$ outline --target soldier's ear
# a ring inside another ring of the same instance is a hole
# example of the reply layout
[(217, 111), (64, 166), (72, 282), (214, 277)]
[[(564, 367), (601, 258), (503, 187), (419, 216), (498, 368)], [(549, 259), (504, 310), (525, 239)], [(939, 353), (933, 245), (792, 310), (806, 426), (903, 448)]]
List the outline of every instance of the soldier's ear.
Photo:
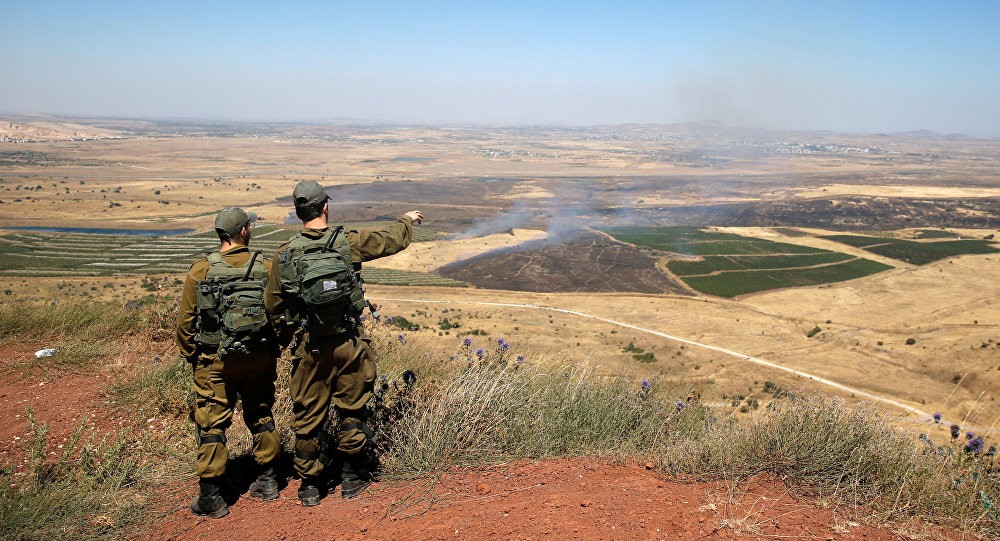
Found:
[(323, 210), (323, 214), (328, 216), (329, 214), (329, 206), (328, 199), (324, 204)]

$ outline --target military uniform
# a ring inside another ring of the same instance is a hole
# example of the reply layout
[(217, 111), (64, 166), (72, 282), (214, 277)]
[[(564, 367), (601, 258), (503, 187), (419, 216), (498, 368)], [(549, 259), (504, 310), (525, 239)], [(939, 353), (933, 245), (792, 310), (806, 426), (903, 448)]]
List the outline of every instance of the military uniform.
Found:
[[(331, 401), (341, 414), (340, 436), (335, 445), (336, 451), (348, 459), (358, 456), (366, 446), (369, 430), (364, 421), (364, 408), (372, 396), (376, 377), (376, 366), (370, 339), (359, 327), (349, 332), (324, 338), (312, 337), (300, 328), (297, 332), (294, 364), (289, 385), (294, 417), (292, 428), (296, 434), (294, 465), (296, 473), (305, 480), (317, 478), (323, 471), (325, 459), (320, 453), (320, 438), (324, 436), (322, 428), (326, 422)], [(381, 229), (346, 230), (346, 237), (350, 245), (352, 262), (357, 272), (363, 262), (394, 254), (406, 248), (412, 239), (412, 219), (404, 215), (394, 223)], [(275, 328), (288, 327), (282, 319), (291, 300), (281, 286), (280, 265), (274, 264), (271, 269), (264, 297), (267, 311), (275, 320)], [(322, 238), (331, 228), (319, 229), (303, 228), (299, 234), (311, 240)], [(278, 249), (274, 261), (279, 261), (290, 246), (286, 243)], [(290, 341), (292, 336), (284, 336), (284, 340)]]
[[(206, 278), (210, 265), (205, 257), (193, 263), (186, 277), (180, 303), (177, 325), (177, 339), (180, 355), (192, 364), (196, 406), (194, 417), (200, 441), (196, 471), (200, 478), (217, 478), (224, 474), (228, 458), (224, 433), (231, 424), (238, 393), (242, 397), (244, 420), (253, 435), (253, 452), (256, 463), (263, 465), (269, 464), (278, 456), (280, 449), (279, 437), (275, 429), (272, 412), (275, 399), (276, 359), (276, 343), (272, 340), (271, 345), (262, 344), (246, 353), (235, 352), (220, 354), (216, 351), (205, 351), (197, 341), (196, 314), (198, 283)], [(221, 252), (222, 260), (231, 266), (239, 267), (247, 263), (251, 256), (250, 250), (244, 245)], [(270, 270), (270, 260), (263, 259), (264, 268)]]

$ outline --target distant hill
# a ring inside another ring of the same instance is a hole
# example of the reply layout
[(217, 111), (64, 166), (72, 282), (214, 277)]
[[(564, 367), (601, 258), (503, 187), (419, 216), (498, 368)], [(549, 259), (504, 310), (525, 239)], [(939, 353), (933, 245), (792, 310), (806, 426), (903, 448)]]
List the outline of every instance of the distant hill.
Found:
[(116, 131), (85, 125), (62, 122), (49, 121), (33, 122), (22, 122), (0, 119), (0, 142), (24, 142), (47, 141), (84, 140), (122, 138), (123, 134)]

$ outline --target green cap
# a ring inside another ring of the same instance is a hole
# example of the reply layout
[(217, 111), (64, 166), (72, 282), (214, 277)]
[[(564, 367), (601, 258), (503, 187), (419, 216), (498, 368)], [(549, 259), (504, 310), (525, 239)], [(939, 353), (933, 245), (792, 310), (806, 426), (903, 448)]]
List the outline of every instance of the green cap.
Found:
[(318, 182), (311, 180), (305, 180), (297, 183), (293, 191), (293, 201), (296, 206), (300, 206), (315, 202), (321, 202), (325, 201), (329, 198), (324, 189)]
[(236, 207), (229, 207), (221, 211), (218, 215), (215, 221), (215, 229), (220, 232), (224, 233), (229, 237), (235, 237), (244, 226), (256, 222), (257, 214), (253, 212), (247, 212), (240, 208)]

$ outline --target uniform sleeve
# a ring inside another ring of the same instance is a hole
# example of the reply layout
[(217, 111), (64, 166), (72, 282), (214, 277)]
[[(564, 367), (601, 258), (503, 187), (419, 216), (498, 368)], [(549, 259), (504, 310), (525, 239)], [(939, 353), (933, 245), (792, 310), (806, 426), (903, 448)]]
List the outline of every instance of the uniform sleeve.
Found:
[(200, 279), (196, 275), (198, 261), (191, 266), (184, 282), (177, 318), (176, 339), (180, 356), (192, 363), (197, 357), (197, 344), (195, 340), (196, 330), (196, 305), (197, 283)]
[(347, 232), (347, 237), (351, 247), (352, 257), (352, 262), (359, 263), (395, 254), (407, 248), (412, 239), (412, 221), (409, 217), (403, 216), (398, 219), (392, 224), (380, 229), (369, 229), (351, 230)]
[(271, 263), (271, 261), (280, 261), (280, 255), (287, 245), (282, 245), (276, 252), (274, 258), (270, 261), (265, 260), (268, 271), (268, 278), (267, 285), (264, 292), (264, 298), (265, 308), (270, 317), (275, 329), (279, 329), (279, 319), (284, 315), (285, 309), (284, 301), (281, 290), (280, 271), (280, 265)]

